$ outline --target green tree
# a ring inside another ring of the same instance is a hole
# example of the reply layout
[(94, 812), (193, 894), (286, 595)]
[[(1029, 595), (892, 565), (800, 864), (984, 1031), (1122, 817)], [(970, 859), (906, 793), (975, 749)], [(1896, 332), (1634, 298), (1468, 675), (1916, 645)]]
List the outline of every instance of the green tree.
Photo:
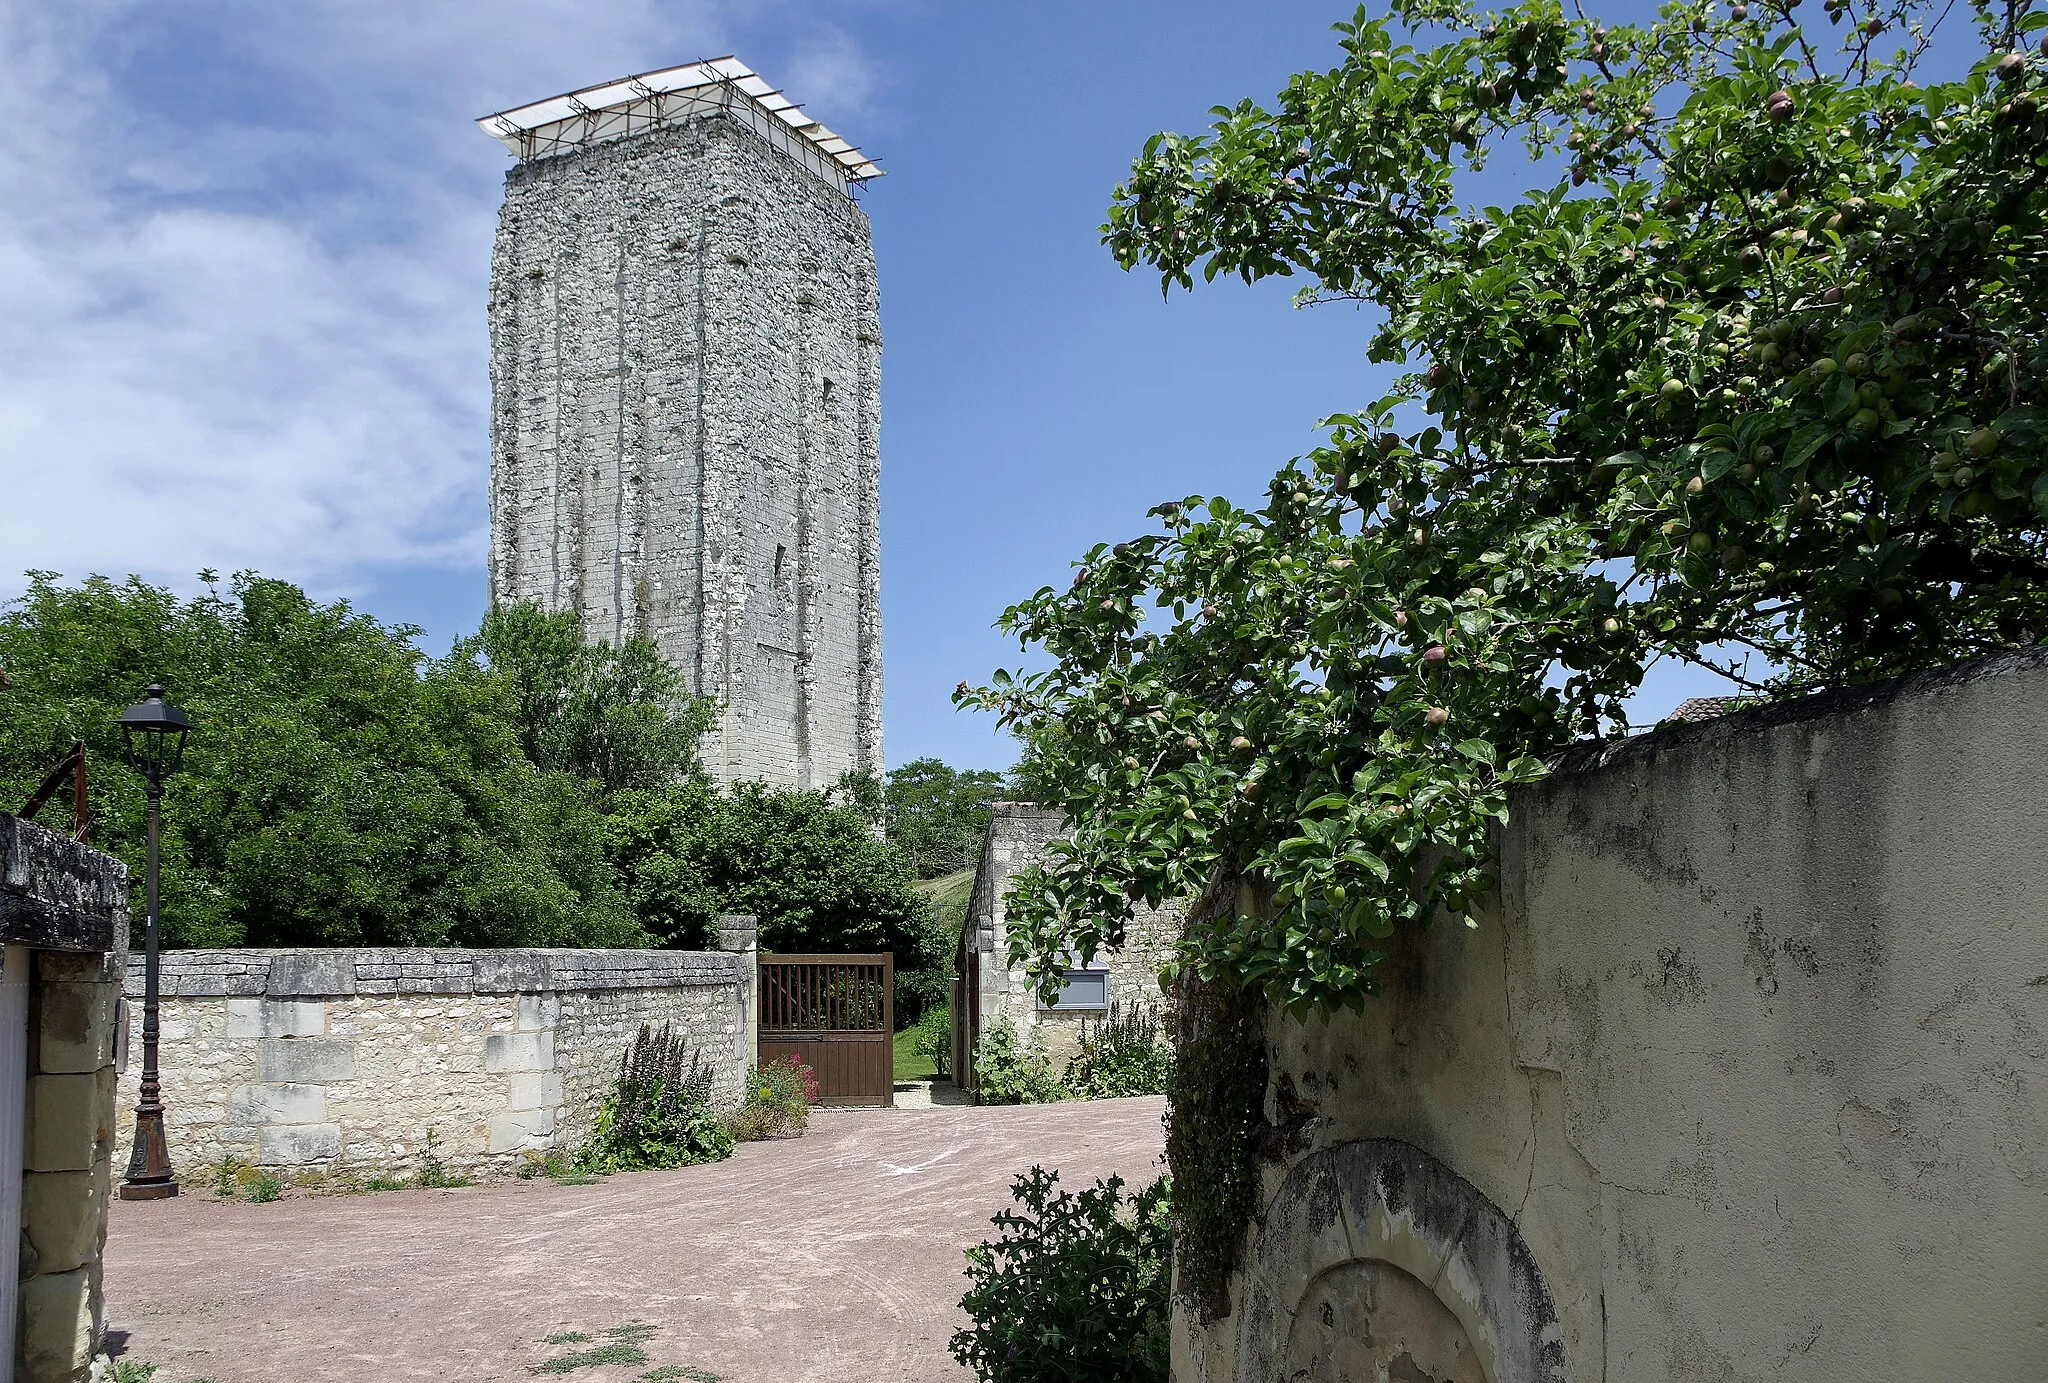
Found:
[(916, 878), (929, 879), (975, 865), (990, 817), (992, 804), (1003, 796), (1004, 775), (988, 770), (957, 770), (934, 758), (920, 758), (889, 771), (884, 792), (884, 819), (888, 840), (906, 853)]
[(548, 613), (534, 602), (492, 608), (475, 634), (458, 648), (458, 656), (483, 659), (509, 679), (515, 695), (517, 729), (522, 749), (536, 766), (591, 782), (603, 793), (662, 786), (698, 772), (697, 744), (714, 719), (716, 701), (686, 693), (682, 672), (648, 639), (633, 636), (620, 645), (585, 641), (578, 616), (572, 612)]
[(914, 889), (905, 856), (876, 839), (866, 818), (822, 792), (779, 789), (745, 781), (722, 789), (700, 778), (660, 789), (623, 791), (613, 801), (608, 819), (608, 856), (618, 863), (634, 913), (662, 946), (699, 950), (711, 944), (713, 918), (729, 912), (757, 916), (762, 946), (782, 952), (892, 952), (900, 970), (927, 968), (933, 961), (929, 903)]
[(529, 764), (510, 728), (511, 699), (505, 682), (463, 655), (430, 662), (410, 643), (417, 630), (384, 626), (344, 604), (320, 605), (288, 583), (247, 575), (189, 601), (133, 578), (119, 585), (97, 576), (68, 589), (51, 573), (32, 573), (29, 591), (0, 614), (0, 659), (14, 685), (0, 696), (0, 793), (18, 802), (74, 738), (88, 744), (94, 841), (139, 870), (144, 839), (141, 780), (124, 766), (114, 719), (148, 681), (162, 680), (198, 726), (165, 804), (165, 934), (170, 945), (632, 945), (643, 939), (601, 854), (601, 824), (576, 783)]
[[(1241, 872), (1263, 883), (1271, 902), (1190, 930), (1180, 963), (1301, 1010), (1363, 1001), (1394, 927), (1461, 913), (1489, 888), (1488, 833), (1557, 748), (1623, 724), (1622, 703), (1656, 657), (1697, 662), (1764, 696), (1855, 682), (2048, 637), (2048, 473), (2043, 470), (2043, 305), (2048, 302), (2048, 157), (2038, 95), (2048, 63), (2022, 49), (2048, 21), (2027, 2), (1976, 10), (1979, 60), (1966, 71), (1934, 72), (1930, 43), (1949, 10), (1920, 0), (1796, 17), (1791, 3), (1671, 4), (1650, 25), (1605, 25), (1536, 0), (1488, 16), (1456, 0), (1394, 0), (1390, 24), (1363, 11), (1339, 28), (1342, 62), (1292, 79), (1276, 104), (1224, 107), (1207, 137), (1155, 136), (1118, 192), (1104, 236), (1121, 264), (1154, 268), (1167, 288), (1221, 275), (1305, 277), (1303, 295), (1373, 308), (1372, 358), (1411, 365), (1393, 395), (1329, 422), (1329, 443), (1276, 477), (1257, 511), (1196, 497), (1159, 506), (1157, 530), (1089, 552), (1069, 591), (1044, 590), (1006, 613), (1003, 627), (1052, 655), (1052, 668), (960, 696), (997, 710), (1041, 750), (1039, 772), (1074, 829), (1012, 899), (1020, 951), (1046, 974), (1062, 951), (1117, 943), (1134, 902), (1192, 895)], [(1527, 195), (1503, 208), (1475, 200), (1472, 173), (1515, 142), (1528, 151)]]

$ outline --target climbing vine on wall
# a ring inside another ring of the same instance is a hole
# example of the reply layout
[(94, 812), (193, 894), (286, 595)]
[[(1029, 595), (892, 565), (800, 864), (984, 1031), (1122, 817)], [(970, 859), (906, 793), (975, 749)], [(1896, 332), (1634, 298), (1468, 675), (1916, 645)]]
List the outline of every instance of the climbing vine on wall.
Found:
[(1238, 1260), (1246, 1228), (1258, 1208), (1260, 1188), (1258, 1152), (1266, 1126), (1265, 1103), (1268, 1068), (1264, 1027), (1265, 1006), (1254, 994), (1184, 972), (1175, 991), (1176, 1058), (1168, 1089), (1167, 1156), (1174, 1187), (1171, 1218), (1176, 1296), (1193, 1307), (1204, 1321), (1229, 1315), (1228, 1283)]

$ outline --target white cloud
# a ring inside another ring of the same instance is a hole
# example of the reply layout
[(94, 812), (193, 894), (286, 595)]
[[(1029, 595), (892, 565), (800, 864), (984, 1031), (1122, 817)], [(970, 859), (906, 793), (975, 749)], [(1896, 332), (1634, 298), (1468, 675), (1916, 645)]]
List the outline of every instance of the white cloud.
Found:
[[(0, 592), (19, 589), (22, 568), (140, 574), (188, 587), (196, 569), (253, 567), (335, 593), (351, 591), (369, 566), (480, 566), (485, 548), (487, 446), (484, 293), (503, 155), (469, 122), (482, 113), (621, 74), (730, 49), (744, 18), (712, 2), (681, 6), (649, 0), (506, 0), (461, 4), (389, 0), (188, 0), (170, 7), (144, 0), (0, 0), (0, 118), (10, 133), (0, 184), (0, 450)], [(836, 110), (870, 98), (872, 68), (842, 31), (807, 19), (779, 38)]]

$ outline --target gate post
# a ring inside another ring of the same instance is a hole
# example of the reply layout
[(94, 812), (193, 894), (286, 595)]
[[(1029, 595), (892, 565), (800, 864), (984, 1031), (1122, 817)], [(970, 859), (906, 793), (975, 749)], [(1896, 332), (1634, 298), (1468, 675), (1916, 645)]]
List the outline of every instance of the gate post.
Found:
[(739, 1066), (742, 1082), (750, 1069), (759, 1064), (760, 979), (757, 917), (753, 915), (720, 915), (715, 919), (720, 950), (737, 953), (741, 956), (740, 1009), (737, 1038)]

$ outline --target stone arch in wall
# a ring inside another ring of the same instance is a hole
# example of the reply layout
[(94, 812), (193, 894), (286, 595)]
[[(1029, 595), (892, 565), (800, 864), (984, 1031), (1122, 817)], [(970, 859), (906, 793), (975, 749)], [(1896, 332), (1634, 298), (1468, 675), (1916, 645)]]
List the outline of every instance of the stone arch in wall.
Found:
[(1398, 1140), (1354, 1141), (1318, 1151), (1295, 1165), (1264, 1215), (1246, 1271), (1236, 1377), (1244, 1382), (1329, 1383), (1369, 1377), (1411, 1383), (1565, 1383), (1563, 1331), (1539, 1267), (1510, 1219), (1470, 1183), (1424, 1151)]

